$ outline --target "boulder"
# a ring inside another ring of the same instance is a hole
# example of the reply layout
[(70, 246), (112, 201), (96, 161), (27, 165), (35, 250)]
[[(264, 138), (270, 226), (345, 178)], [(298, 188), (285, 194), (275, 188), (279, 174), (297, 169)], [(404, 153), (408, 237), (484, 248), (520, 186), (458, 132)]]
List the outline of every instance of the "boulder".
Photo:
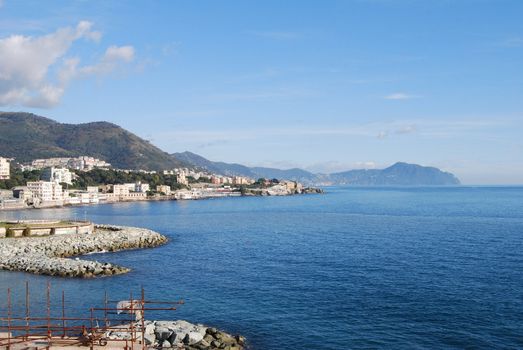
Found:
[(189, 339), (188, 344), (191, 345), (199, 342), (202, 341), (204, 336), (200, 333), (202, 332), (194, 331), (190, 331), (192, 332), (187, 333), (186, 337), (190, 338)]
[(154, 332), (153, 334), (149, 334), (145, 333), (144, 336), (145, 344), (148, 345), (154, 345), (156, 341), (156, 338)]
[(204, 339), (202, 339), (202, 340), (194, 345), (194, 347), (195, 347), (202, 350), (206, 349), (210, 347), (210, 343), (208, 342)]
[(168, 329), (169, 328), (162, 327), (158, 327), (158, 325), (155, 329), (154, 333), (158, 342), (161, 344), (164, 341), (168, 339), (172, 335), (173, 331)]
[(243, 346), (244, 344), (245, 346), (245, 338), (243, 336), (239, 335), (238, 334), (235, 338), (238, 344)]
[(171, 344), (175, 344), (183, 342), (183, 339), (185, 335), (183, 336), (179, 336), (181, 335), (173, 331), (168, 340)]
[(236, 343), (236, 339), (229, 335), (223, 332), (217, 332), (216, 337), (216, 339), (220, 341), (221, 343), (230, 344), (234, 344)]
[(147, 325), (146, 323), (145, 330), (145, 334), (150, 334), (148, 335), (153, 334), (154, 336), (155, 330), (155, 324), (153, 323), (148, 323)]
[(210, 334), (206, 334), (203, 339), (204, 340), (209, 343), (210, 343), (214, 340), (216, 339), (211, 335)]
[(217, 329), (213, 327), (209, 327), (208, 329), (207, 327), (206, 333), (211, 335), (214, 336), (215, 336), (218, 331)]

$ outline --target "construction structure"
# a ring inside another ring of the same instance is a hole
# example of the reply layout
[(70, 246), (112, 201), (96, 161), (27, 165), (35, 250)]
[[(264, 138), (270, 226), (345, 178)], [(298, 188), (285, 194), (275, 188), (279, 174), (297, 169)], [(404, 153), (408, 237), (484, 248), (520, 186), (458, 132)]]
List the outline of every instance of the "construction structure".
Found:
[(171, 302), (167, 301), (150, 301), (145, 299), (145, 293), (142, 287), (138, 300), (135, 299), (132, 292), (129, 293), (129, 299), (121, 301), (109, 300), (106, 292), (102, 307), (92, 307), (86, 311), (86, 315), (74, 315), (66, 305), (65, 292), (61, 292), (60, 308), (53, 307), (51, 300), (51, 285), (47, 283), (45, 306), (35, 310), (31, 310), (29, 283), (25, 283), (25, 301), (13, 302), (12, 290), (8, 288), (5, 308), (0, 310), (0, 349), (13, 350), (32, 349), (30, 350), (47, 349), (104, 349), (145, 350), (154, 344), (148, 344), (145, 334), (146, 327), (145, 314), (149, 311), (175, 311), (178, 304), (183, 304), (183, 300)]

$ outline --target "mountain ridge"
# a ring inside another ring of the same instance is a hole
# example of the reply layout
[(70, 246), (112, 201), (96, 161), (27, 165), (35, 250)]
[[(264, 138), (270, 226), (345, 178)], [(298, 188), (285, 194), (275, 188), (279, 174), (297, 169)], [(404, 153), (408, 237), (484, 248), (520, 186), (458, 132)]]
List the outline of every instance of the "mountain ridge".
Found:
[(315, 174), (299, 168), (283, 169), (260, 167), (249, 167), (236, 163), (214, 162), (192, 152), (187, 151), (179, 153), (173, 153), (172, 155), (185, 162), (201, 168), (227, 176), (237, 175), (258, 178), (260, 177), (292, 180), (306, 183), (307, 184), (316, 184), (321, 183), (325, 184), (370, 186), (391, 185), (404, 186), (459, 185), (460, 181), (453, 174), (446, 172), (434, 167), (423, 166), (416, 164), (411, 164), (404, 162), (397, 162), (387, 168), (381, 169), (357, 169), (328, 174)]
[(460, 185), (459, 180), (452, 174), (433, 167), (425, 167), (420, 165), (398, 162), (384, 169), (359, 169), (329, 174), (315, 174), (299, 168), (283, 169), (264, 167), (250, 167), (237, 163), (215, 162), (188, 151), (170, 154), (153, 145), (149, 142), (113, 123), (105, 121), (97, 121), (79, 124), (60, 123), (49, 118), (23, 112), (0, 112), (0, 156), (15, 158), (19, 162), (28, 162), (37, 158), (91, 156), (111, 163), (113, 167), (123, 169), (163, 170), (179, 167), (199, 168), (218, 174), (228, 176), (238, 175), (254, 178), (272, 178), (292, 180), (310, 184), (344, 184), (370, 186), (391, 185), (407, 186), (412, 185)]

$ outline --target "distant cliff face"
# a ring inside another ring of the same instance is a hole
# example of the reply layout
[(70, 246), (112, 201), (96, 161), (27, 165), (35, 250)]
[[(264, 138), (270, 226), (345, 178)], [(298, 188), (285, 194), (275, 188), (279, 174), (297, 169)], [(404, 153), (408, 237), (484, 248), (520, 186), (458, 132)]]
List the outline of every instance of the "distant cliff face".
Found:
[(0, 117), (0, 156), (13, 157), (19, 162), (26, 162), (38, 158), (61, 157), (70, 157), (84, 155), (92, 156), (107, 161), (117, 168), (130, 169), (144, 169), (153, 170), (168, 169), (183, 165), (182, 163), (153, 145), (128, 131), (114, 124), (106, 122), (96, 122), (84, 124), (62, 124), (50, 119), (27, 113), (17, 113), (1, 112)]
[(332, 182), (336, 184), (347, 184), (367, 186), (432, 186), (459, 185), (460, 181), (451, 173), (445, 172), (433, 167), (426, 167), (414, 164), (399, 162), (389, 167), (381, 170), (376, 169), (366, 170), (354, 170), (332, 174), (329, 177)]

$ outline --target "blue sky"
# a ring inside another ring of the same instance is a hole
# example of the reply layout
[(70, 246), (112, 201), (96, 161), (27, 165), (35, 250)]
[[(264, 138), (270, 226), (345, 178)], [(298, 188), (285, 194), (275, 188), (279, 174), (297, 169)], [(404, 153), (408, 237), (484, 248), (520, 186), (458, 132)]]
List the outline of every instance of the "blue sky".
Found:
[(30, 111), (62, 122), (75, 123), (103, 120), (117, 123), (169, 152), (189, 150), (214, 160), (287, 168), (297, 166), (322, 173), (357, 168), (385, 167), (399, 160), (434, 166), (453, 172), (467, 184), (523, 184), (523, 4), (520, 0), (487, 0), (205, 1), (28, 1), (0, 0), (0, 111)]

